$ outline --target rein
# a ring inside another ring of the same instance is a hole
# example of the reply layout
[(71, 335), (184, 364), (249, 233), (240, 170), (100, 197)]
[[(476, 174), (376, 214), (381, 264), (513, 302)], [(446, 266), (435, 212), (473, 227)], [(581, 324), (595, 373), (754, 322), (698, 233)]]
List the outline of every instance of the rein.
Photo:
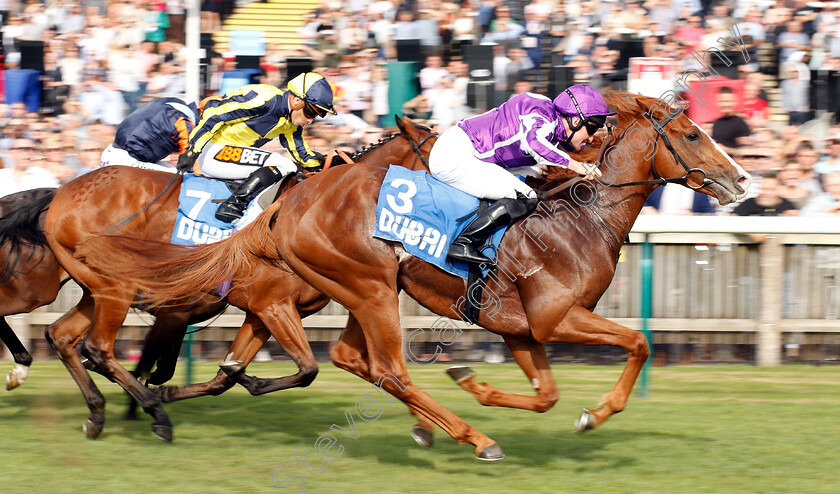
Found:
[(105, 234), (114, 231), (130, 222), (148, 209), (164, 195), (174, 184), (180, 174), (176, 172), (171, 180), (161, 192), (153, 199), (139, 210), (121, 221), (105, 230)]

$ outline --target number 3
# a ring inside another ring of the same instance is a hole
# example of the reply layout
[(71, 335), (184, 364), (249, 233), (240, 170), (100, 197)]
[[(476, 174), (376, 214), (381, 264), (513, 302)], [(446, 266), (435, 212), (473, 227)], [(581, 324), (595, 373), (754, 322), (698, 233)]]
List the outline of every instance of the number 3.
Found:
[(417, 191), (417, 187), (415, 183), (411, 181), (403, 179), (396, 179), (391, 182), (390, 186), (396, 189), (400, 189), (404, 184), (407, 188), (407, 191), (399, 192), (396, 197), (400, 202), (398, 203), (394, 196), (389, 193), (386, 197), (388, 204), (393, 211), (398, 214), (408, 214), (413, 208), (413, 204), (410, 198), (414, 196)]

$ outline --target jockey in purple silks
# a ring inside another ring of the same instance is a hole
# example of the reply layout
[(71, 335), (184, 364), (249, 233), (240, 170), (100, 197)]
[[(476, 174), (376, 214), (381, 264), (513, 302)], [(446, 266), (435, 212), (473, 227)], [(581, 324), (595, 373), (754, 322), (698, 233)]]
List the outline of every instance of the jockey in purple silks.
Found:
[(464, 119), (440, 135), (431, 152), (429, 162), (431, 174), (443, 182), (477, 197), (496, 201), (471, 221), (454, 241), (448, 252), (448, 258), (468, 262), (494, 264), (478, 250), (485, 238), (500, 227), (509, 225), (536, 209), (538, 199), (535, 191), (511, 173), (514, 168), (528, 167), (532, 175), (544, 166), (562, 166), (589, 178), (599, 173), (594, 167), (572, 159), (564, 149), (579, 151), (585, 143), (592, 143), (595, 132), (606, 124), (606, 116), (613, 115), (600, 92), (584, 84), (570, 86), (553, 100), (541, 95), (526, 93), (517, 94), (501, 105), (480, 115)]

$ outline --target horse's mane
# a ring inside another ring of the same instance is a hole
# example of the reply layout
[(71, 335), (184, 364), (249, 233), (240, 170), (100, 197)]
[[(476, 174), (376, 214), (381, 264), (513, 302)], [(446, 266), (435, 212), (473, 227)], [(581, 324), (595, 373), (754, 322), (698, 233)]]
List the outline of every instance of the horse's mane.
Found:
[[(381, 138), (375, 143), (368, 146), (364, 146), (358, 151), (350, 156), (351, 159), (355, 161), (364, 157), (364, 155), (385, 144), (402, 135), (400, 131)], [(423, 131), (432, 132), (432, 129), (428, 127), (412, 121), (409, 123), (416, 128)]]
[(350, 158), (355, 161), (362, 158), (366, 154), (379, 147), (389, 142), (402, 134), (399, 133), (391, 133), (389, 136), (383, 137), (378, 140), (379, 141), (368, 146), (362, 146), (360, 150), (356, 151), (354, 154), (350, 155)]
[[(609, 107), (618, 113), (612, 117), (607, 120), (614, 125), (613, 134), (616, 139), (640, 116), (651, 109), (658, 100), (656, 98), (630, 93), (625, 91), (611, 90), (604, 95)], [(594, 163), (598, 158), (599, 150), (607, 133), (602, 131), (596, 135), (593, 144), (578, 152), (569, 152), (570, 156), (580, 161)], [(544, 170), (541, 178), (541, 182), (560, 181), (566, 181), (578, 175), (562, 167), (550, 166)]]

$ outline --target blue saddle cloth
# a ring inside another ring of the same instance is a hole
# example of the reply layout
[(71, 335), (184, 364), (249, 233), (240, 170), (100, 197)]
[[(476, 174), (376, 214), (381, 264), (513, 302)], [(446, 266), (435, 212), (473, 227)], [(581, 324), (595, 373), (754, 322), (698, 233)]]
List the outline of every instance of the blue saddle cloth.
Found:
[[(452, 187), (423, 172), (415, 172), (400, 166), (391, 165), (385, 177), (377, 203), (376, 226), (373, 236), (381, 239), (400, 242), (407, 252), (452, 274), (466, 279), (469, 273), (469, 264), (461, 262), (452, 262), (447, 259), (447, 251), (453, 240), (476, 215), (479, 199)], [(491, 240), (492, 246), (485, 249), (483, 253), (492, 259), (507, 228), (502, 228), (494, 233)]]
[(230, 197), (231, 193), (226, 184), (219, 180), (210, 179), (185, 173), (179, 196), (179, 205), (176, 220), (170, 243), (186, 245), (208, 244), (217, 242), (230, 236), (235, 230), (231, 223), (222, 222), (214, 217), (219, 204), (211, 201), (216, 200), (224, 200)]

